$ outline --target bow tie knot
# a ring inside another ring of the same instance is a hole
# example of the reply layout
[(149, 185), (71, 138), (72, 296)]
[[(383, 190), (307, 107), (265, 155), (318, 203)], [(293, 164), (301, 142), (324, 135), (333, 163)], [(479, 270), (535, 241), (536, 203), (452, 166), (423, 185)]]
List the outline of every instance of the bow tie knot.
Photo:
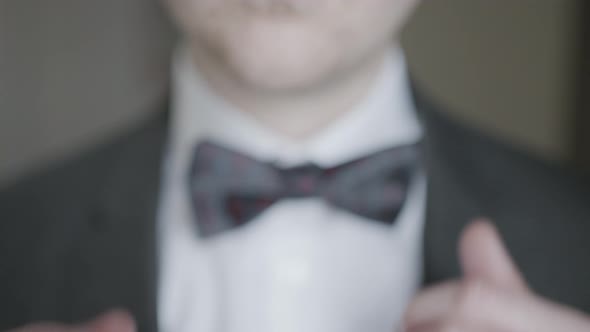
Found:
[(322, 180), (323, 170), (315, 165), (310, 164), (293, 168), (280, 170), (281, 177), (283, 181), (282, 187), (284, 188), (284, 198), (299, 198), (317, 196), (322, 196)]

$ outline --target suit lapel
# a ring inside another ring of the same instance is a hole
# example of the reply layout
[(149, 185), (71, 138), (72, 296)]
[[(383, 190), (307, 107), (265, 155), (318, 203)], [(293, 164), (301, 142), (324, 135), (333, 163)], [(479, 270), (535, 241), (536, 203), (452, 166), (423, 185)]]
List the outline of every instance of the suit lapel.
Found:
[(417, 93), (414, 87), (414, 99), (425, 130), (425, 141), (423, 147), (423, 154), (426, 165), (428, 180), (427, 209), (423, 245), (424, 283), (429, 284), (458, 276), (460, 272), (457, 257), (457, 245), (462, 229), (472, 220), (483, 215), (480, 205), (470, 189), (468, 184), (464, 182), (465, 177), (457, 173), (456, 160), (461, 160), (461, 155), (466, 153), (459, 148), (463, 145), (459, 140), (462, 136), (455, 136), (456, 127), (429, 103), (427, 99)]
[(167, 122), (163, 115), (121, 142), (108, 157), (114, 160), (104, 172), (108, 173), (103, 187), (99, 188), (102, 199), (88, 217), (88, 223), (79, 236), (79, 245), (68, 269), (71, 273), (68, 287), (71, 287), (70, 312), (75, 319), (85, 319), (105, 310), (115, 307), (130, 310), (138, 322), (140, 331), (157, 331), (157, 276), (156, 219), (161, 168), (164, 144), (166, 140)]

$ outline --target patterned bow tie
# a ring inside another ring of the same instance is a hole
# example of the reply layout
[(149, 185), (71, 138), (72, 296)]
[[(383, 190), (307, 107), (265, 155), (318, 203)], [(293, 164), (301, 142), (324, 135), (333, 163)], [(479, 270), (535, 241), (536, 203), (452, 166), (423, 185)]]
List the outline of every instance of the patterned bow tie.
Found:
[(205, 142), (197, 145), (190, 175), (190, 189), (199, 232), (202, 237), (210, 237), (230, 229), (244, 225), (281, 199), (319, 197), (324, 199), (333, 206), (381, 223), (393, 224), (403, 205), (412, 176), (417, 167), (419, 150), (416, 144), (389, 149), (330, 168), (324, 169), (312, 164), (286, 169), (281, 169), (270, 163), (261, 162), (243, 154), (209, 142)]

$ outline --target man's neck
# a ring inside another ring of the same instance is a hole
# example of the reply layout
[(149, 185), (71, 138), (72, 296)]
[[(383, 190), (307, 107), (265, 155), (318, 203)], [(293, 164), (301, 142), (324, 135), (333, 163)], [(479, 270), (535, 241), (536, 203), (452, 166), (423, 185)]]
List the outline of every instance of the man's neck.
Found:
[(366, 58), (362, 63), (343, 71), (339, 76), (304, 90), (292, 91), (272, 91), (254, 88), (243, 84), (227, 75), (214, 64), (210, 63), (202, 56), (193, 56), (193, 60), (217, 94), (233, 104), (241, 111), (251, 114), (264, 126), (277, 133), (295, 140), (302, 140), (317, 132), (353, 109), (364, 98), (375, 81), (382, 66), (389, 48), (387, 47)]

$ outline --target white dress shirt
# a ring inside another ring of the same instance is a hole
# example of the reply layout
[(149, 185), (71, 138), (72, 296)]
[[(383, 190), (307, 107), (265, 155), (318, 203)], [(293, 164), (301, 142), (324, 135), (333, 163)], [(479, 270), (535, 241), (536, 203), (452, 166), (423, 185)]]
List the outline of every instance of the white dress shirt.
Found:
[(417, 142), (422, 138), (422, 129), (417, 119), (409, 90), (403, 54), (399, 48), (393, 48), (368, 94), (355, 108), (306, 141), (293, 141), (267, 129), (245, 112), (241, 112), (212, 91), (192, 63), (188, 48), (179, 48), (173, 64), (172, 121), (164, 172), (158, 220), (160, 231), (160, 277), (158, 311), (161, 332), (390, 332), (399, 320), (408, 301), (419, 286), (422, 272), (422, 236), (426, 187), (424, 174), (420, 174), (412, 183), (406, 203), (392, 226), (381, 224), (330, 206), (318, 198), (281, 200), (245, 226), (205, 240), (198, 236), (188, 189), (188, 170), (195, 146), (206, 138), (264, 161), (272, 161), (285, 166), (295, 166), (311, 162), (327, 168), (386, 148)]

